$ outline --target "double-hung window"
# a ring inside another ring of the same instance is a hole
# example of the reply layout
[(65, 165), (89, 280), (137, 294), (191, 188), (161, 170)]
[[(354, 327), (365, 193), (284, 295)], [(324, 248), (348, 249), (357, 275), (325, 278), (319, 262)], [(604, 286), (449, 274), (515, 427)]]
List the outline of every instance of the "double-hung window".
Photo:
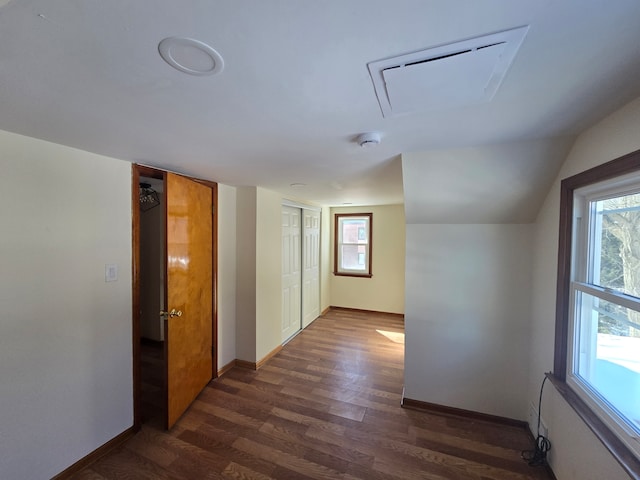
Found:
[(571, 394), (564, 398), (574, 398), (576, 409), (628, 471), (637, 472), (640, 465), (640, 153), (630, 155), (562, 181), (556, 349), (554, 378), (569, 387)]
[(334, 260), (334, 274), (338, 275), (371, 277), (372, 229), (372, 213), (359, 213), (355, 214), (336, 214), (334, 231), (335, 237)]

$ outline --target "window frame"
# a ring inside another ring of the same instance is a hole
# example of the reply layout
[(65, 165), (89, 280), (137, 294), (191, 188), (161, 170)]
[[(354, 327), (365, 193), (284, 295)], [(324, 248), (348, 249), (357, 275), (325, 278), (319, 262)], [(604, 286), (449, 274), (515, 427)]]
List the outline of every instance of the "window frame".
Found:
[[(373, 233), (373, 213), (334, 213), (334, 266), (333, 273), (337, 276), (342, 276), (368, 278), (372, 278), (372, 253), (373, 247), (372, 243)], [(356, 219), (362, 218), (367, 220), (368, 226), (368, 232), (364, 235), (368, 235), (366, 244), (357, 244), (360, 245), (366, 245), (367, 249), (365, 263), (367, 268), (361, 272), (354, 270), (343, 269), (339, 268), (341, 256), (341, 246), (345, 244), (342, 240), (342, 232), (340, 227), (342, 219)]]
[(558, 391), (631, 477), (640, 480), (640, 457), (620, 438), (619, 433), (600, 417), (608, 413), (595, 407), (592, 398), (576, 385), (568, 375), (570, 364), (569, 357), (572, 353), (573, 327), (572, 310), (573, 312), (572, 277), (574, 238), (574, 196), (576, 191), (606, 181), (614, 181), (628, 175), (635, 175), (640, 182), (640, 150), (638, 150), (563, 180), (560, 189), (560, 214), (556, 306), (555, 342), (554, 357), (554, 372), (547, 374)]

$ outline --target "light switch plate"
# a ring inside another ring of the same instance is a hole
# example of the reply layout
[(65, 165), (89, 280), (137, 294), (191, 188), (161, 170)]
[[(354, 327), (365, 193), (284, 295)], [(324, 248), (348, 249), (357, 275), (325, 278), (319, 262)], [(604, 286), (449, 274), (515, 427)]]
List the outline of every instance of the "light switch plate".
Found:
[(113, 282), (118, 280), (118, 265), (116, 264), (105, 264), (105, 282)]

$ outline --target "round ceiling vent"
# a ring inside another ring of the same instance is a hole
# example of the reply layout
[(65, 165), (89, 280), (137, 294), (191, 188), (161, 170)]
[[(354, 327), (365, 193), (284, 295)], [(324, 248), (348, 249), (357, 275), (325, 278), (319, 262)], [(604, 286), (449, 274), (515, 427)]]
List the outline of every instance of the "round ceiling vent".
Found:
[(179, 37), (169, 37), (160, 42), (158, 48), (160, 54), (167, 63), (178, 70), (185, 73), (198, 76), (213, 75), (221, 72), (224, 68), (224, 60), (218, 52), (208, 45), (195, 39)]

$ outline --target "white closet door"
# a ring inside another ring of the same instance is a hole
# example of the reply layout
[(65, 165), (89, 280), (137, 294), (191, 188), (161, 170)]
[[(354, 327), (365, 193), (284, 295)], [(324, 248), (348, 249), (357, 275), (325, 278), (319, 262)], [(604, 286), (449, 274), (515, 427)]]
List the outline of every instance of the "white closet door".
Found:
[(302, 310), (303, 320), (302, 325), (304, 329), (307, 326), (320, 315), (320, 306), (319, 265), (320, 251), (319, 253), (320, 241), (320, 212), (303, 209), (303, 239), (302, 248), (303, 254), (302, 277), (302, 294), (303, 306)]
[(281, 337), (283, 342), (287, 340), (301, 329), (301, 299), (302, 295), (301, 284), (301, 225), (300, 221), (301, 209), (283, 206), (282, 211), (282, 326)]

